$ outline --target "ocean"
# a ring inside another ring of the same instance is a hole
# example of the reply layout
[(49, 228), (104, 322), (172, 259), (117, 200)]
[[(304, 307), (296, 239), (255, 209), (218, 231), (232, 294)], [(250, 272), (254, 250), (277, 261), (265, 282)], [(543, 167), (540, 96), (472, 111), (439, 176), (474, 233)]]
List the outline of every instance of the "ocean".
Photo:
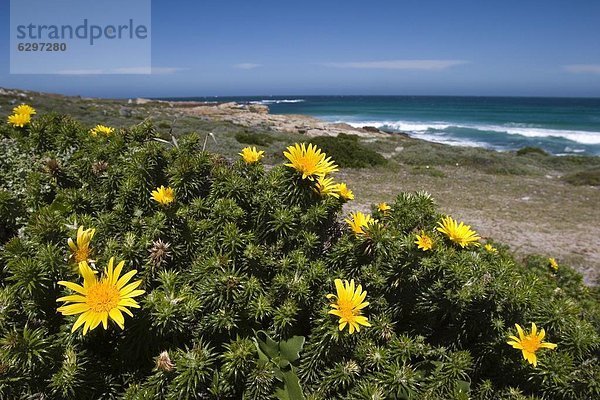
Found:
[(259, 96), (255, 97), (221, 97), (195, 98), (195, 100), (230, 101), (265, 104), (273, 114), (302, 114), (309, 115), (331, 122), (344, 122), (357, 127), (372, 126), (391, 132), (404, 132), (415, 138), (452, 145), (481, 147), (503, 151), (517, 150), (526, 146), (534, 146), (556, 155), (600, 155), (600, 98), (555, 98), (412, 96)]

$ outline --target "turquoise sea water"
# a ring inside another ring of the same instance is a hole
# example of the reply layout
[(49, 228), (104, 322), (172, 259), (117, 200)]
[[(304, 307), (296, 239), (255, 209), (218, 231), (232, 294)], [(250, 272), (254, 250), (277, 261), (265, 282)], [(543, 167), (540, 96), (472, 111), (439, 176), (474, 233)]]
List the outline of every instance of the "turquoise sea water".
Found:
[(471, 97), (422, 96), (277, 96), (279, 97), (195, 98), (201, 100), (252, 102), (268, 105), (273, 114), (304, 114), (335, 122), (345, 122), (355, 126), (375, 126), (387, 131), (407, 133), (416, 138), (454, 145), (484, 147), (499, 150), (513, 150), (528, 146), (536, 146), (554, 154), (600, 155), (600, 99), (580, 98)]

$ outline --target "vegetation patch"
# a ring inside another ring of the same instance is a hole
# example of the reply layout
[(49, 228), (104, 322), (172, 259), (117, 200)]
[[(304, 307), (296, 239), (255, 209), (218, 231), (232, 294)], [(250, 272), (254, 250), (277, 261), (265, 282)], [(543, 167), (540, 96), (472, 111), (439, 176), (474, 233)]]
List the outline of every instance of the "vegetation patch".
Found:
[(428, 166), (414, 166), (411, 171), (415, 174), (425, 175), (442, 178), (446, 177), (446, 174), (442, 171), (436, 168)]
[(312, 146), (289, 145), (284, 163), (265, 169), (263, 152), (252, 148), (235, 150), (242, 154), (233, 160), (202, 150), (207, 136), (199, 134), (182, 135), (171, 144), (156, 140), (155, 128), (149, 122), (115, 130), (102, 120), (92, 129), (67, 116), (34, 114), (0, 126), (0, 398), (90, 399), (599, 399), (600, 294), (584, 286), (580, 275), (554, 258), (531, 256), (523, 264), (506, 247), (485, 241), (474, 228), (441, 212), (427, 192), (401, 193), (390, 203), (373, 206), (371, 212), (342, 215), (343, 205), (352, 206), (353, 189), (337, 181), (338, 160)]
[(359, 141), (359, 137), (355, 135), (340, 134), (336, 137), (328, 136), (323, 136), (311, 138), (309, 142), (319, 147), (335, 160), (341, 167), (352, 168), (363, 168), (373, 166), (384, 165), (387, 161), (382, 155), (363, 144)]
[(563, 177), (564, 181), (573, 185), (577, 185), (600, 186), (600, 168), (590, 168), (590, 169), (568, 174)]
[(532, 155), (536, 155), (547, 156), (548, 154), (547, 152), (542, 149), (538, 147), (526, 146), (516, 151), (517, 156)]
[(274, 142), (275, 138), (269, 134), (258, 132), (249, 132), (240, 132), (235, 134), (235, 138), (239, 143), (246, 144), (261, 146), (267, 146)]

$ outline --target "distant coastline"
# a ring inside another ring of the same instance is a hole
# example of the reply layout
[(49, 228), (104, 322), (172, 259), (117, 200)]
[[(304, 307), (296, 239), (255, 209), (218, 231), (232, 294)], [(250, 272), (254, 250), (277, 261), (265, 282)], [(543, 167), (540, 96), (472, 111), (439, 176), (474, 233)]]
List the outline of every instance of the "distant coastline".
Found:
[(307, 115), (327, 122), (347, 124), (356, 128), (367, 126), (387, 132), (404, 132), (415, 138), (445, 144), (472, 147), (480, 147), (502, 151), (517, 150), (524, 147), (538, 147), (553, 155), (600, 155), (600, 98), (491, 97), (439, 96), (244, 96), (234, 97), (169, 98), (170, 101), (203, 101), (232, 102), (268, 106), (271, 114), (277, 115), (282, 114)]

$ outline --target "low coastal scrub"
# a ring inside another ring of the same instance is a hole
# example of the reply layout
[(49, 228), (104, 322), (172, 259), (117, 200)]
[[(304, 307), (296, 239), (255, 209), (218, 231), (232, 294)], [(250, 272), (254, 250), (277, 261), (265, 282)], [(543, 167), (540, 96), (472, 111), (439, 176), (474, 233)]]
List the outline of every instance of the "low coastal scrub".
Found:
[(311, 138), (310, 142), (316, 145), (333, 158), (341, 167), (350, 168), (362, 168), (387, 164), (386, 160), (382, 155), (360, 143), (358, 136), (352, 135), (341, 134), (336, 137), (326, 136)]
[(547, 156), (548, 154), (547, 152), (542, 149), (538, 147), (527, 146), (520, 149), (515, 152), (519, 156), (530, 155), (534, 155)]
[(534, 256), (520, 264), (506, 247), (481, 238), (473, 228), (442, 213), (427, 193), (400, 193), (393, 202), (374, 205), (370, 213), (354, 212), (342, 216), (342, 206), (355, 198), (351, 189), (334, 178), (341, 162), (321, 146), (297, 143), (284, 150), (283, 163), (265, 169), (263, 150), (248, 146), (234, 159), (203, 151), (205, 135), (185, 134), (170, 143), (155, 140), (157, 133), (147, 121), (122, 130), (100, 125), (86, 127), (66, 115), (29, 113), (29, 120), (14, 118), (0, 128), (0, 398), (107, 399), (589, 399), (600, 398), (600, 297), (582, 284), (580, 275), (551, 257)]
[(255, 132), (240, 132), (235, 134), (235, 138), (239, 143), (246, 144), (261, 146), (267, 146), (275, 140), (273, 136), (265, 133)]
[(563, 180), (571, 184), (575, 185), (579, 185), (600, 186), (600, 168), (596, 167), (598, 168), (593, 168), (568, 174), (563, 177)]

